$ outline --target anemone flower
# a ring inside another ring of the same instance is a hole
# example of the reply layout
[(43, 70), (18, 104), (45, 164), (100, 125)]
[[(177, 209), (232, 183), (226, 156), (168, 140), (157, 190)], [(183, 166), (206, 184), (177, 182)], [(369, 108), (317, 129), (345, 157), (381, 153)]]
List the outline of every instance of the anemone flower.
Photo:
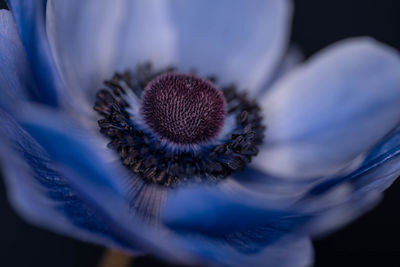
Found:
[(10, 11), (0, 10), (1, 158), (10, 201), (22, 217), (39, 226), (76, 238), (134, 254), (151, 254), (168, 261), (189, 265), (234, 266), (310, 266), (314, 260), (310, 238), (329, 232), (351, 220), (377, 203), (382, 193), (399, 175), (400, 59), (398, 51), (368, 38), (356, 38), (335, 43), (302, 64), (296, 50), (288, 49), (288, 34), (293, 5), (289, 0), (231, 1), (195, 0), (142, 1), (70, 0), (8, 0)]

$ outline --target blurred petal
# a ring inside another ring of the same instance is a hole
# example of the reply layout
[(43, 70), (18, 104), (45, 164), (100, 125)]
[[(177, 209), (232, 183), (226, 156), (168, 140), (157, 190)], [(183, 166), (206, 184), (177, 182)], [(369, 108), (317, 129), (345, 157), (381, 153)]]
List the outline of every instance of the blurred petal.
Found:
[(139, 244), (146, 251), (167, 260), (197, 266), (275, 266), (279, 261), (281, 266), (308, 266), (312, 260), (312, 249), (310, 241), (306, 238), (294, 237), (287, 232), (285, 236), (275, 229), (266, 227), (247, 231), (243, 234), (239, 232), (220, 236), (208, 236), (191, 232), (187, 233), (180, 231), (176, 232), (161, 228), (148, 227), (134, 216), (125, 217), (124, 206), (119, 197), (112, 194), (107, 188), (101, 187), (92, 180), (85, 177), (74, 176), (68, 175), (74, 179), (73, 183), (87, 200), (109, 217), (108, 223), (115, 226), (117, 232), (124, 236), (127, 241), (134, 245)]
[[(223, 190), (207, 190), (203, 188), (193, 189), (185, 189), (171, 196), (165, 207), (163, 218), (166, 224), (174, 229), (191, 233), (200, 233), (210, 238), (225, 238), (231, 246), (239, 245), (238, 249), (246, 251), (253, 251), (266, 246), (270, 246), (292, 233), (299, 235), (319, 235), (326, 234), (348, 223), (375, 206), (380, 199), (380, 192), (363, 192), (356, 189), (352, 183), (344, 183), (325, 191), (324, 194), (316, 195), (304, 193), (302, 197), (286, 206), (281, 203), (274, 203), (255, 194), (251, 196), (238, 192)], [(234, 238), (229, 237), (239, 237), (240, 242)]]
[(284, 78), (287, 74), (304, 61), (304, 55), (300, 48), (299, 47), (295, 45), (291, 45), (278, 66), (274, 73), (267, 82), (262, 88), (262, 89), (259, 93), (260, 96), (265, 93), (282, 78)]
[[(112, 169), (110, 164), (98, 164), (109, 162), (113, 159), (112, 151), (105, 148), (99, 153), (95, 150), (94, 144), (99, 141), (97, 136), (91, 134), (80, 127), (80, 125), (73, 121), (63, 113), (52, 109), (44, 108), (40, 106), (26, 105), (21, 113), (16, 117), (22, 126), (46, 151), (54, 162), (59, 162), (72, 168), (77, 169), (82, 176), (87, 176), (96, 180), (101, 186), (111, 188), (122, 195), (123, 190), (117, 186), (116, 179), (109, 179), (107, 178), (118, 174), (117, 170)], [(92, 167), (96, 164), (96, 168)]]
[[(261, 198), (257, 199), (253, 196), (248, 196), (243, 192), (237, 192), (233, 193), (219, 188), (198, 188), (192, 189), (188, 188), (175, 192), (170, 197), (165, 206), (163, 217), (165, 223), (171, 227), (174, 228), (206, 233), (213, 235), (221, 235), (262, 226), (270, 229), (272, 233), (281, 236), (301, 225), (308, 219), (306, 216), (292, 212), (288, 208), (286, 211), (281, 203), (277, 202), (267, 201)], [(225, 223), (229, 221), (229, 225)]]
[(40, 91), (35, 95), (36, 99), (46, 104), (56, 106), (58, 103), (58, 94), (62, 89), (62, 85), (51, 54), (47, 38), (45, 27), (45, 0), (32, 1), (18, 0), (7, 0), (8, 4), (12, 12), (19, 30), (23, 45), (24, 45), (32, 73)]
[(309, 196), (301, 203), (300, 208), (303, 212), (317, 215), (305, 225), (302, 230), (306, 235), (319, 236), (328, 234), (346, 225), (368, 211), (375, 207), (377, 203), (381, 200), (382, 196), (380, 192), (358, 192), (348, 183), (344, 184), (338, 185), (323, 194), (316, 197)]
[(321, 176), (329, 176), (339, 172), (348, 173), (358, 167), (362, 160), (362, 156), (375, 145), (400, 122), (400, 58), (397, 51), (369, 39), (352, 39), (334, 45), (316, 56), (309, 62), (298, 68), (271, 90), (262, 101), (266, 122), (269, 128), (266, 132), (265, 143), (259, 155), (254, 160), (255, 166), (265, 171), (278, 175), (290, 177), (315, 178)]
[(138, 63), (151, 61), (157, 69), (171, 63), (175, 50), (174, 34), (165, 11), (166, 2), (151, 0), (146, 1), (134, 0), (123, 0), (119, 1), (105, 0), (90, 0), (86, 1), (74, 0), (49, 0), (47, 6), (47, 31), (54, 56), (69, 90), (74, 90), (70, 93), (79, 95), (83, 92), (90, 100), (94, 99), (96, 91), (100, 89), (104, 80), (111, 78), (116, 71), (124, 71), (128, 68), (134, 69)]
[(31, 75), (26, 58), (25, 52), (22, 45), (15, 23), (10, 12), (6, 10), (0, 10), (0, 106), (11, 108), (16, 104), (18, 100), (28, 99), (30, 93), (36, 89), (33, 84)]
[[(263, 247), (261, 244), (257, 251), (246, 251), (240, 250), (251, 244), (252, 237), (244, 237), (239, 234), (236, 240), (232, 236), (225, 239), (208, 238), (204, 236), (188, 235), (186, 238), (186, 247), (192, 246), (196, 253), (203, 256), (203, 260), (207, 265), (214, 266), (222, 266), (237, 267), (248, 266), (273, 267), (277, 266), (282, 267), (307, 267), (312, 265), (313, 261), (313, 250), (311, 242), (308, 238), (289, 236), (273, 244)], [(254, 239), (260, 238), (259, 233), (254, 232)], [(197, 262), (196, 266), (200, 266)]]
[(372, 191), (376, 191), (381, 192), (387, 189), (400, 175), (400, 129), (397, 130), (372, 151), (368, 156), (364, 165), (355, 173), (351, 179), (358, 191), (363, 191), (367, 192)]
[(184, 188), (170, 194), (164, 210), (162, 218), (167, 225), (183, 235), (187, 241), (187, 247), (192, 246), (202, 255), (212, 262), (225, 266), (308, 266), (312, 260), (312, 249), (308, 244), (308, 240), (302, 237), (302, 233), (293, 239), (293, 234), (308, 222), (311, 217), (304, 214), (297, 214), (278, 202), (268, 202), (260, 197), (247, 194), (243, 191), (233, 191), (228, 187), (223, 186), (217, 188), (213, 187), (207, 188), (202, 187)]
[[(258, 229), (259, 236), (264, 245), (272, 243), (284, 237), (290, 233), (304, 233), (303, 228), (315, 221), (320, 221), (319, 217), (329, 217), (329, 214), (336, 213), (336, 219), (327, 224), (325, 230), (336, 228), (356, 217), (376, 203), (376, 199), (360, 193), (354, 194), (353, 187), (348, 183), (331, 188), (321, 195), (311, 195), (305, 192), (294, 202), (285, 202), (280, 199), (275, 201), (264, 197), (260, 194), (252, 194), (248, 192), (237, 190), (229, 190), (221, 188), (204, 189), (206, 188), (184, 189), (171, 195), (165, 206), (163, 217), (165, 223), (172, 228), (192, 232), (199, 232), (209, 236), (233, 235), (238, 232), (244, 237), (251, 233), (250, 229)], [(270, 232), (262, 239), (260, 233)], [(343, 210), (341, 217), (336, 210)]]
[[(93, 242), (137, 253), (137, 246), (148, 250), (157, 249), (162, 255), (163, 249), (152, 243), (156, 239), (154, 229), (150, 229), (141, 221), (132, 219), (129, 203), (125, 197), (124, 182), (118, 168), (114, 168), (106, 159), (108, 151), (105, 149), (104, 153), (96, 153), (87, 134), (79, 129), (74, 123), (64, 116), (48, 109), (33, 106), (21, 113), (18, 118), (24, 127), (40, 144), (42, 153), (48, 153), (52, 164), (57, 170), (56, 177), (45, 177), (49, 184), (44, 184), (43, 192), (34, 195), (51, 201), (54, 195), (53, 191), (65, 194), (54, 200), (60, 202), (54, 207), (60, 211), (66, 213), (66, 220), (75, 225), (81, 230), (91, 230), (95, 236), (94, 240), (88, 239)], [(46, 221), (42, 225), (47, 226), (51, 223), (47, 217), (47, 213), (37, 213), (36, 217), (39, 222)], [(32, 160), (39, 166), (31, 166), (36, 170), (41, 171), (40, 164), (45, 164), (49, 161), (47, 157)], [(17, 128), (37, 146), (39, 145), (22, 129)], [(43, 179), (40, 172), (37, 177), (28, 177), (27, 180)], [(32, 151), (32, 148), (23, 143), (21, 147)], [(37, 202), (38, 208), (45, 208), (43, 202)], [(57, 229), (64, 233), (64, 225), (60, 225)], [(15, 122), (12, 126), (6, 128), (11, 130), (18, 126)], [(76, 238), (85, 238), (85, 233), (81, 237), (77, 234)], [(48, 191), (50, 191), (50, 196), (44, 195)], [(105, 238), (97, 238), (96, 234), (100, 236)], [(127, 229), (133, 227), (133, 231)], [(182, 257), (186, 256), (182, 251)], [(71, 206), (67, 207), (71, 201)]]
[(175, 24), (178, 30), (179, 41), (178, 46), (178, 66), (184, 70), (196, 69), (202, 75), (216, 75), (222, 83), (236, 83), (243, 89), (248, 89), (257, 92), (272, 75), (286, 49), (291, 17), (291, 1), (283, 0), (261, 0), (256, 1), (238, 0), (225, 0), (221, 1), (205, 0), (186, 1), (182, 0), (171, 0), (171, 10)]
[[(218, 238), (202, 236), (195, 236), (189, 237), (182, 233), (177, 233), (161, 228), (150, 227), (142, 222), (138, 217), (130, 213), (128, 203), (118, 189), (121, 182), (118, 172), (109, 177), (109, 165), (94, 155), (90, 154), (91, 148), (82, 143), (83, 137), (65, 134), (66, 121), (59, 118), (54, 114), (41, 114), (42, 120), (36, 119), (39, 113), (35, 114), (33, 109), (29, 114), (23, 118), (23, 124), (40, 142), (61, 167), (59, 168), (68, 180), (74, 190), (99, 217), (110, 230), (115, 238), (119, 241), (119, 245), (130, 251), (139, 244), (146, 252), (155, 253), (163, 258), (189, 264), (213, 264), (217, 263), (224, 266), (242, 266), (248, 263), (255, 265), (274, 266), (279, 257), (284, 264), (296, 262), (302, 266), (310, 261), (311, 249), (309, 239), (296, 239), (291, 242), (277, 242), (274, 229), (262, 229), (244, 237), (239, 235), (231, 235), (224, 238)], [(293, 256), (281, 258), (286, 253), (294, 249), (303, 253), (293, 252)], [(260, 239), (260, 235), (266, 238)]]
[[(101, 155), (93, 155), (84, 135), (76, 135), (73, 127), (54, 113), (45, 114), (31, 109), (23, 118), (23, 124), (40, 142), (49, 152), (51, 156), (58, 164), (62, 164), (60, 169), (76, 193), (99, 217), (99, 221), (108, 227), (120, 246), (131, 251), (139, 243), (145, 251), (156, 253), (166, 258), (186, 263), (204, 263), (213, 264), (218, 263), (225, 266), (243, 266), (249, 264), (263, 266), (274, 266), (278, 260), (282, 262), (282, 266), (299, 264), (294, 266), (306, 266), (310, 262), (311, 250), (309, 240), (305, 239), (292, 240), (284, 242), (294, 227), (290, 222), (286, 223), (281, 217), (272, 224), (255, 226), (251, 231), (227, 233), (226, 235), (211, 237), (202, 235), (188, 236), (184, 233), (168, 231), (164, 229), (149, 227), (135, 216), (130, 216), (128, 203), (120, 191), (120, 180), (118, 172), (110, 173), (109, 165), (103, 161)], [(161, 230), (162, 235), (157, 234)]]
[(72, 189), (68, 181), (55, 170), (54, 165), (47, 154), (43, 149), (28, 133), (23, 130), (13, 118), (6, 113), (0, 110), (0, 121), (2, 126), (0, 130), (2, 138), (0, 141), (0, 157), (8, 190), (8, 194), (10, 201), (21, 216), (36, 225), (82, 240), (120, 248), (122, 246), (102, 219), (77, 196), (75, 190)]
[(349, 181), (352, 182), (355, 187), (359, 191), (376, 191), (381, 192), (391, 185), (391, 184), (400, 174), (400, 129), (397, 129), (387, 137), (370, 152), (361, 167), (348, 175), (325, 180), (313, 188), (310, 192), (312, 194), (322, 194), (331, 188), (341, 183)]
[(282, 177), (276, 177), (269, 175), (261, 170), (250, 167), (252, 166), (247, 166), (243, 171), (233, 174), (234, 181), (253, 193), (254, 194), (258, 194), (267, 199), (278, 201), (281, 203), (293, 203), (302, 198), (307, 191), (314, 187), (316, 183), (318, 183), (317, 179), (312, 181), (305, 179), (301, 180), (299, 179), (295, 180), (291, 179), (282, 179)]

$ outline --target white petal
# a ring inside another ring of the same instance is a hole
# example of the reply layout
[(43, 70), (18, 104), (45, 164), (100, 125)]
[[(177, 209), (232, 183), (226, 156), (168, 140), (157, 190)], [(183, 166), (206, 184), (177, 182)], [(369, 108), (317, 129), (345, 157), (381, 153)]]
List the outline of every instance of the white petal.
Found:
[(170, 63), (174, 57), (175, 45), (174, 33), (166, 13), (166, 3), (162, 1), (151, 0), (143, 1), (137, 0), (133, 1), (127, 0), (116, 1), (108, 0), (90, 0), (86, 1), (74, 0), (49, 0), (47, 14), (47, 31), (51, 46), (59, 68), (69, 89), (77, 93), (84, 90), (92, 99), (104, 80), (112, 78), (115, 71), (124, 71), (128, 68), (135, 68), (139, 62), (151, 61), (156, 67), (164, 66)]
[(195, 68), (201, 75), (217, 75), (220, 81), (224, 83), (230, 83), (235, 82), (246, 89), (258, 91), (273, 73), (283, 54), (286, 50), (291, 14), (291, 2), (286, 0), (263, 0), (259, 1), (237, 0), (225, 0), (221, 1), (207, 0), (195, 0), (191, 1), (181, 0), (171, 0), (171, 8), (174, 21), (178, 29), (179, 39), (178, 66), (185, 70)]
[(305, 57), (302, 51), (299, 47), (295, 45), (291, 45), (288, 50), (285, 54), (275, 72), (263, 87), (261, 91), (259, 91), (259, 95), (261, 96), (265, 93), (282, 78), (284, 77), (290, 72), (301, 64), (305, 59)]
[(265, 120), (268, 126), (265, 139), (265, 145), (261, 152), (255, 160), (255, 164), (262, 169), (281, 176), (311, 178), (332, 175), (340, 171), (351, 170), (359, 164), (363, 154), (370, 149), (393, 128), (400, 122), (400, 58), (398, 53), (392, 49), (369, 39), (354, 39), (341, 42), (332, 46), (316, 56), (308, 63), (292, 72), (287, 78), (282, 80), (262, 101)]

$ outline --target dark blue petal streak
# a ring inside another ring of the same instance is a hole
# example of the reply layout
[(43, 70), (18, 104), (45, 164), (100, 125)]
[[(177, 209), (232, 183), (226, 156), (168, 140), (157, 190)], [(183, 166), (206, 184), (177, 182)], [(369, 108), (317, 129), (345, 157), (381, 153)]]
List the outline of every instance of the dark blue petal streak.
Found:
[[(2, 148), (1, 159), (4, 167), (7, 184), (12, 187), (10, 199), (19, 202), (14, 204), (20, 212), (25, 213), (21, 215), (37, 223), (49, 225), (50, 228), (56, 228), (68, 235), (71, 235), (77, 238), (103, 244), (107, 241), (112, 244), (117, 243), (109, 228), (96, 213), (85, 204), (62, 176), (54, 170), (52, 163), (46, 153), (29, 134), (24, 131), (13, 118), (6, 113), (0, 110), (0, 118), (2, 139), (0, 143)], [(58, 224), (54, 226), (50, 226), (52, 224)]]
[(47, 38), (45, 22), (46, 6), (47, 0), (41, 0), (29, 1), (23, 0), (8, 0), (7, 2), (13, 14), (20, 33), (21, 38), (25, 48), (29, 64), (35, 80), (40, 90), (39, 92), (31, 92), (31, 94), (35, 100), (49, 105), (56, 106), (58, 105), (58, 92), (60, 92), (62, 86), (50, 48)]

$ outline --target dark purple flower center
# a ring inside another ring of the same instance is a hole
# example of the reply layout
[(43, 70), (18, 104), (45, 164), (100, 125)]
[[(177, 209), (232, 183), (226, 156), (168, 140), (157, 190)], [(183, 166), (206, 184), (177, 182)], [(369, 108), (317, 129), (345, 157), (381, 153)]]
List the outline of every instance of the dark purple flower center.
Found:
[[(213, 77), (200, 78), (191, 74), (179, 74), (174, 67), (154, 71), (150, 63), (138, 65), (136, 70), (122, 73), (115, 73), (112, 79), (104, 82), (105, 87), (97, 92), (94, 108), (100, 115), (98, 122), (100, 132), (109, 138), (108, 147), (119, 153), (122, 164), (145, 181), (170, 187), (174, 187), (187, 182), (215, 183), (244, 168), (258, 152), (258, 147), (262, 144), (265, 128), (262, 122), (261, 111), (256, 102), (248, 98), (246, 93), (238, 91), (235, 85), (220, 85), (218, 90), (214, 84), (218, 81)], [(227, 117), (229, 121), (226, 133), (222, 133), (221, 129)]]
[(181, 145), (187, 145), (203, 143), (211, 140), (217, 136), (223, 126), (226, 115), (226, 105), (224, 97), (220, 90), (215, 87), (213, 83), (190, 74), (172, 73), (167, 73), (157, 77), (148, 84), (143, 91), (141, 111), (147, 125), (162, 139)]

